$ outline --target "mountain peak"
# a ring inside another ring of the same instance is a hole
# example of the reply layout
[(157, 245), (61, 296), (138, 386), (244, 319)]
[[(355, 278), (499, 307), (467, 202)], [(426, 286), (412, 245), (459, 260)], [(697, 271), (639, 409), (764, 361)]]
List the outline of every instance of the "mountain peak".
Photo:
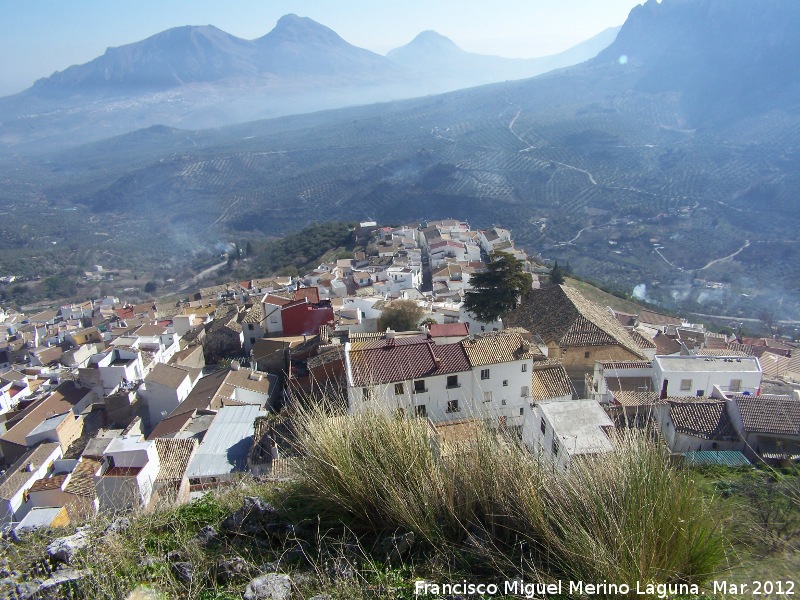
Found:
[(291, 13), (281, 17), (273, 30), (257, 40), (257, 42), (283, 42), (287, 41), (300, 42), (310, 42), (314, 41), (338, 44), (345, 43), (339, 35), (331, 29), (307, 17), (302, 17)]
[(395, 60), (407, 60), (412, 61), (425, 60), (426, 55), (430, 59), (430, 53), (435, 53), (435, 56), (450, 56), (463, 54), (465, 52), (451, 40), (435, 31), (431, 30), (425, 30), (420, 33), (411, 41), (405, 45), (387, 52), (387, 56)]
[(448, 46), (458, 48), (458, 47), (451, 39), (433, 30), (425, 30), (418, 34), (411, 42), (411, 44), (424, 44), (428, 45), (435, 44), (439, 46)]

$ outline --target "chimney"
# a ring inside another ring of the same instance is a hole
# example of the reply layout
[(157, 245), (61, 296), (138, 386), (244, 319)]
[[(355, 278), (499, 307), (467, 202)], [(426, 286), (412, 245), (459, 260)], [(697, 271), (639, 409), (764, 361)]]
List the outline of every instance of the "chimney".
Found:
[(437, 370), (441, 368), (442, 366), (442, 361), (440, 357), (434, 356), (434, 360), (435, 366)]

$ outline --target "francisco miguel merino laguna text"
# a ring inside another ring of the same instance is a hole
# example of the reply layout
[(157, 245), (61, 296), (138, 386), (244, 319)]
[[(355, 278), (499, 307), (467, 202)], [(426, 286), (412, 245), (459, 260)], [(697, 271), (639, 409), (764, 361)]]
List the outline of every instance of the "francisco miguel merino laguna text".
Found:
[(503, 594), (513, 594), (531, 598), (552, 595), (573, 594), (589, 596), (596, 595), (618, 595), (622, 596), (630, 594), (653, 596), (663, 599), (673, 595), (699, 595), (698, 584), (638, 582), (632, 585), (625, 583), (570, 581), (559, 580), (549, 583), (516, 580), (506, 581), (501, 584), (491, 583), (476, 583), (465, 580), (449, 583), (433, 583), (418, 579), (415, 583), (415, 595), (421, 596), (451, 594), (493, 596)]

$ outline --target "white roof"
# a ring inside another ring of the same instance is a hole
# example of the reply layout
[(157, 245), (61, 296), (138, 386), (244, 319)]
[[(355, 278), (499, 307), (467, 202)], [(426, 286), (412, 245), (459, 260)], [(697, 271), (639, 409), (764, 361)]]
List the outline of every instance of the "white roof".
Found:
[(18, 531), (43, 527), (49, 527), (63, 509), (63, 507), (33, 507), (14, 529)]
[(589, 399), (580, 399), (564, 401), (544, 401), (539, 403), (540, 410), (553, 428), (554, 433), (558, 438), (562, 447), (571, 455), (603, 453), (612, 451), (613, 447), (602, 427), (614, 427), (613, 423), (603, 409), (596, 401)]
[(729, 357), (719, 356), (656, 356), (655, 360), (662, 372), (751, 372), (758, 373), (762, 371), (759, 361), (756, 357), (748, 356), (744, 357), (740, 356)]

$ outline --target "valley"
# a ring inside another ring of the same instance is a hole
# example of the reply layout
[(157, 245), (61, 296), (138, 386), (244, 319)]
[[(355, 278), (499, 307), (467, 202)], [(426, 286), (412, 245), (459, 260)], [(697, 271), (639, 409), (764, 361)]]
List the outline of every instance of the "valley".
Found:
[[(513, 227), (517, 243), (546, 263), (569, 263), (576, 273), (627, 294), (645, 284), (649, 300), (666, 309), (755, 317), (764, 307), (785, 320), (799, 318), (800, 255), (796, 241), (800, 215), (796, 200), (800, 162), (800, 98), (792, 84), (780, 89), (765, 65), (796, 44), (790, 24), (800, 20), (797, 10), (775, 0), (761, 10), (783, 24), (782, 38), (755, 29), (743, 49), (730, 46), (723, 54), (707, 49), (707, 39), (721, 35), (709, 20), (705, 4), (686, 6), (650, 2), (634, 10), (612, 46), (588, 62), (530, 79), (491, 84), (433, 96), (289, 116), (214, 129), (185, 129), (156, 125), (75, 148), (30, 155), (19, 153), (0, 156), (0, 209), (10, 214), (2, 225), (6, 246), (15, 250), (3, 258), (3, 274), (24, 273), (24, 258), (41, 254), (69, 236), (75, 249), (70, 266), (57, 257), (55, 270), (101, 263), (106, 252), (129, 256), (140, 269), (195, 274), (216, 262), (215, 246), (226, 242), (270, 239), (321, 221), (368, 220), (402, 224), (455, 216), (477, 227)], [(754, 7), (737, 1), (722, 19), (734, 33), (753, 16)], [(70, 228), (51, 235), (32, 206), (38, 205)], [(741, 75), (763, 67), (762, 87), (740, 85)], [(713, 91), (705, 74), (716, 71)], [(685, 19), (695, 19), (693, 29), (684, 28)], [(18, 236), (26, 226), (35, 236)], [(692, 56), (704, 57), (688, 68)]]

